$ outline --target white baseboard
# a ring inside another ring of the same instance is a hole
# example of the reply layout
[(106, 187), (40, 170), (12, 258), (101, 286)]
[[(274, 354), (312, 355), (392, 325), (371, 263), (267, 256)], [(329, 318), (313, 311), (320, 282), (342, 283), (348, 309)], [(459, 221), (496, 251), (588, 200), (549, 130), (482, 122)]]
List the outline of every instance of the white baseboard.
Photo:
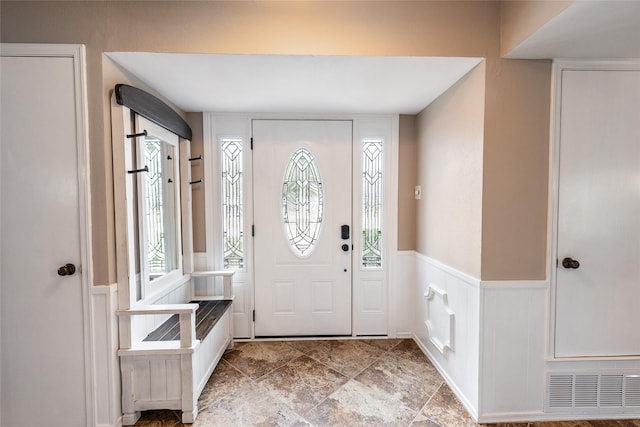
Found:
[(564, 414), (537, 412), (506, 412), (504, 413), (491, 413), (480, 416), (478, 423), (509, 423), (532, 422), (574, 421), (577, 420), (614, 420), (637, 419), (640, 414), (606, 415), (597, 415), (580, 413), (568, 414)]
[(416, 277), (416, 252), (412, 250), (396, 251), (395, 273), (395, 277), (390, 284), (395, 287), (395, 307), (389, 307), (389, 315), (396, 315), (393, 323), (395, 326), (395, 331), (389, 331), (390, 338), (394, 333), (396, 338), (412, 338), (415, 312), (415, 302), (413, 297), (415, 293)]
[(414, 339), (415, 336), (413, 332), (399, 332), (397, 333), (396, 334), (396, 338), (401, 339)]
[(94, 355), (93, 375), (94, 379), (94, 421), (96, 426), (111, 426), (118, 427), (122, 426), (121, 411), (120, 370), (117, 354), (118, 346), (118, 330), (115, 312), (117, 308), (117, 283), (112, 285), (91, 287), (90, 297), (92, 306), (92, 331)]
[(121, 415), (120, 417), (118, 417), (115, 424), (96, 424), (96, 427), (123, 427), (123, 419)]
[(413, 335), (413, 339), (423, 352), (427, 356), (449, 387), (454, 393), (475, 421), (478, 422), (478, 415), (477, 410), (462, 391), (448, 374), (445, 369), (441, 366), (425, 345), (420, 340), (417, 336)]

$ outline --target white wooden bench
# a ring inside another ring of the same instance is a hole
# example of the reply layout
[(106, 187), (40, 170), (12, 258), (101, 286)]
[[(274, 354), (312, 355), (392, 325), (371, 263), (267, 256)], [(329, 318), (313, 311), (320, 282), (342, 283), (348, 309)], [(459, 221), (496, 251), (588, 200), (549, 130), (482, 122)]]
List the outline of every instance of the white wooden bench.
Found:
[(182, 423), (193, 423), (198, 415), (197, 401), (203, 389), (225, 350), (233, 347), (232, 303), (233, 297), (231, 284), (233, 272), (229, 271), (192, 272), (191, 277), (223, 277), (224, 296), (195, 297), (200, 301), (181, 304), (146, 305), (116, 312), (124, 320), (130, 320), (132, 316), (149, 315), (170, 315), (170, 318), (148, 335), (146, 339), (120, 347), (119, 351), (122, 381), (122, 399), (123, 425), (133, 425), (140, 418), (140, 410), (165, 409), (182, 410)]

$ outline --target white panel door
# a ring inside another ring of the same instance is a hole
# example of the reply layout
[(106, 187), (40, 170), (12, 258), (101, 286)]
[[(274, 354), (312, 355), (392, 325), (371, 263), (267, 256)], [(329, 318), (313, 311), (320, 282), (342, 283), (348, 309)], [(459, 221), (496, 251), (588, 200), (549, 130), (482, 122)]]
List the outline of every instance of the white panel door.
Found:
[[(83, 302), (83, 279), (81, 271), (81, 244), (79, 202), (77, 134), (76, 117), (76, 84), (74, 78), (74, 59), (70, 57), (3, 57), (1, 61), (0, 97), (1, 101), (1, 324), (1, 387), (2, 407), (0, 424), (4, 426), (85, 426), (90, 418), (87, 414), (84, 330)], [(68, 263), (77, 266), (75, 274), (60, 276), (57, 270)]]
[(562, 77), (559, 186), (556, 296), (555, 357), (640, 355), (640, 71), (583, 71), (563, 70)]
[(351, 239), (341, 235), (341, 225), (351, 226), (352, 150), (352, 121), (301, 121), (253, 120), (253, 135), (255, 254), (255, 336), (351, 335)]

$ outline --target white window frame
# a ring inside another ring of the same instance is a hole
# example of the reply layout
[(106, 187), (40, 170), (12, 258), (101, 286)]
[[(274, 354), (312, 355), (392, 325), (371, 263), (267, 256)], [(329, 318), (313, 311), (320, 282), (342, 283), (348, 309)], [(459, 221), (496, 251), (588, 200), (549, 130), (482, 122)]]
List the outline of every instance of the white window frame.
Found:
[[(392, 116), (362, 116), (354, 119), (353, 142), (353, 182), (360, 184), (353, 187), (353, 242), (355, 247), (353, 261), (353, 327), (354, 335), (365, 336), (377, 335), (396, 336), (396, 286), (389, 286), (394, 283), (397, 250), (398, 162), (398, 140), (399, 118), (396, 114)], [(366, 268), (362, 266), (362, 176), (363, 172), (362, 161), (362, 142), (366, 139), (381, 139), (383, 143), (383, 207), (381, 251), (382, 267)], [(375, 307), (371, 298), (371, 290), (379, 292), (381, 307)]]
[[(235, 298), (233, 308), (234, 338), (254, 338), (252, 315), (254, 305), (253, 296), (253, 241), (251, 234), (253, 219), (252, 167), (251, 144), (251, 118), (247, 116), (226, 114), (203, 113), (204, 148), (204, 178), (207, 183), (205, 197), (206, 254), (197, 258), (203, 259), (206, 265), (198, 267), (207, 270), (222, 270), (224, 266), (224, 255), (222, 225), (221, 176), (221, 159), (220, 152), (222, 138), (237, 138), (242, 140), (243, 154), (243, 193), (244, 267), (235, 271), (232, 285)], [(201, 292), (218, 290), (221, 286), (213, 277), (194, 283), (196, 295), (203, 288)]]
[[(174, 159), (172, 176), (174, 181), (173, 214), (172, 223), (174, 231), (173, 235), (167, 240), (175, 254), (175, 268), (153, 281), (149, 280), (150, 275), (147, 263), (148, 253), (148, 246), (144, 243), (147, 239), (147, 230), (145, 226), (146, 205), (144, 201), (146, 193), (142, 178), (137, 180), (137, 218), (132, 217), (130, 221), (137, 221), (138, 237), (138, 248), (131, 248), (139, 254), (139, 279), (132, 273), (129, 278), (131, 287), (135, 290), (137, 284), (132, 280), (140, 280), (140, 302), (150, 298), (176, 283), (183, 275), (181, 220), (180, 167), (180, 156), (179, 137), (175, 134), (136, 114), (135, 123), (135, 129), (147, 131), (149, 135), (153, 135), (172, 146)], [(144, 168), (144, 157), (138, 154), (135, 159), (131, 159), (131, 164), (136, 164), (135, 169)], [(140, 153), (144, 142), (144, 138), (132, 138), (131, 143), (136, 145), (136, 152)], [(131, 196), (127, 201), (127, 207), (132, 213), (134, 200)], [(133, 241), (129, 245), (136, 245)], [(128, 149), (129, 154), (133, 153)]]

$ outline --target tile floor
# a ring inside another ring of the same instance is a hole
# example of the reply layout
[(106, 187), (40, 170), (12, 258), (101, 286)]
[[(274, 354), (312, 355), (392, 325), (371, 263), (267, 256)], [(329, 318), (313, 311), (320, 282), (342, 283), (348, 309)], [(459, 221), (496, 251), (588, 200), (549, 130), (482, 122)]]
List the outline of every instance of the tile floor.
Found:
[[(381, 426), (478, 427), (413, 340), (321, 340), (316, 341), (280, 341), (236, 343), (235, 349), (226, 353), (207, 384), (199, 400), (199, 415), (193, 427), (224, 426)], [(640, 427), (640, 420), (619, 421), (589, 421), (545, 423), (517, 423), (494, 425), (504, 427)], [(179, 411), (147, 411), (135, 426), (173, 427), (182, 425)]]

